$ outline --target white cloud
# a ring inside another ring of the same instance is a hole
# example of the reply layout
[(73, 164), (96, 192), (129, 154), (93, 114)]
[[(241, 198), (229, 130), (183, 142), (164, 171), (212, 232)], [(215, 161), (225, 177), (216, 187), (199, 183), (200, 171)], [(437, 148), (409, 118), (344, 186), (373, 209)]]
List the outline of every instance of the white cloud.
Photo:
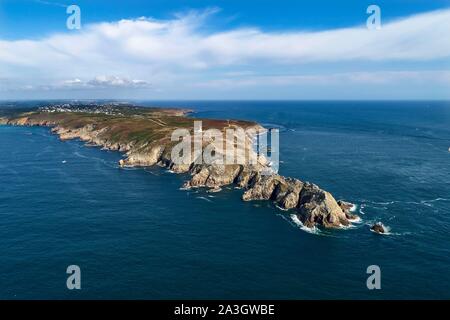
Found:
[(77, 78), (74, 79), (66, 80), (62, 82), (62, 85), (65, 86), (74, 86), (83, 85), (83, 81)]
[[(151, 86), (147, 81), (133, 79), (131, 80), (127, 78), (123, 78), (116, 76), (107, 76), (101, 75), (103, 76), (98, 76), (91, 80), (86, 83), (87, 86), (104, 88), (111, 87), (134, 88), (143, 88)], [(78, 80), (80, 79), (75, 79)]]
[(68, 5), (60, 3), (48, 1), (40, 0), (34, 0), (34, 2), (45, 5), (55, 6), (60, 7), (67, 8), (68, 6)]
[[(17, 88), (11, 87), (7, 87), (3, 88), (0, 86), (0, 91), (4, 91), (4, 89), (15, 90), (55, 90), (81, 90), (116, 89), (140, 89), (151, 88), (151, 84), (144, 80), (132, 79), (124, 77), (101, 75), (86, 81), (77, 78), (65, 80), (51, 84), (28, 85), (24, 85)], [(0, 79), (0, 85), (4, 84), (8, 84), (8, 79)]]
[(115, 76), (99, 75), (92, 79), (85, 81), (78, 78), (73, 79), (65, 80), (52, 86), (55, 89), (61, 88), (68, 89), (66, 88), (81, 89), (95, 89), (118, 88), (148, 88), (152, 85), (145, 80), (131, 79), (124, 77)]
[[(377, 62), (415, 62), (426, 63), (450, 58), (450, 43), (447, 39), (450, 28), (450, 10), (435, 11), (405, 18), (384, 24), (381, 30), (368, 30), (365, 25), (349, 28), (314, 32), (310, 31), (268, 32), (255, 28), (241, 28), (218, 32), (208, 32), (208, 16), (218, 10), (212, 9), (204, 12), (193, 12), (183, 15), (177, 15), (173, 20), (158, 20), (146, 18), (108, 22), (83, 26), (82, 30), (48, 36), (39, 40), (0, 40), (0, 74), (19, 86), (32, 85), (36, 87), (47, 85), (57, 88), (56, 81), (62, 87), (90, 87), (105, 88), (118, 87), (137, 88), (148, 87), (148, 83), (157, 83), (172, 85), (189, 79), (189, 86), (201, 85), (207, 81), (207, 77), (202, 78), (203, 73), (221, 71), (225, 76), (233, 74), (242, 76), (238, 82), (244, 85), (258, 84), (261, 79), (251, 77), (255, 71), (244, 71), (249, 65), (254, 70), (262, 70), (267, 67), (276, 68), (280, 66), (302, 66), (311, 62), (325, 64), (330, 63)], [(327, 82), (344, 77), (349, 80), (375, 83), (381, 79), (398, 80), (401, 73), (390, 74), (386, 71), (381, 77), (375, 73), (364, 72), (342, 75), (333, 74), (316, 76), (285, 77), (273, 77), (269, 80), (276, 83), (286, 81)], [(401, 79), (411, 79), (424, 76), (418, 71), (402, 73)], [(231, 80), (214, 79), (212, 84)], [(190, 82), (198, 75), (197, 84)], [(124, 74), (131, 75), (127, 77), (116, 76)]]
[(91, 88), (95, 89), (102, 88), (146, 88), (150, 87), (150, 83), (144, 80), (130, 79), (125, 77), (100, 75), (90, 80), (84, 81), (78, 78), (71, 79), (65, 80), (52, 86), (56, 89), (61, 88), (73, 88), (78, 89), (83, 88), (87, 89)]
[(227, 90), (242, 87), (271, 86), (293, 86), (304, 85), (327, 86), (331, 85), (336, 86), (341, 86), (358, 84), (375, 85), (394, 85), (401, 82), (406, 82), (410, 85), (425, 85), (431, 83), (442, 85), (450, 86), (450, 71), (423, 70), (425, 71), (392, 71), (360, 72), (335, 73), (325, 74), (293, 75), (265, 75), (261, 76), (255, 75), (243, 77), (231, 75), (227, 77), (200, 82), (192, 84), (192, 87), (222, 89)]

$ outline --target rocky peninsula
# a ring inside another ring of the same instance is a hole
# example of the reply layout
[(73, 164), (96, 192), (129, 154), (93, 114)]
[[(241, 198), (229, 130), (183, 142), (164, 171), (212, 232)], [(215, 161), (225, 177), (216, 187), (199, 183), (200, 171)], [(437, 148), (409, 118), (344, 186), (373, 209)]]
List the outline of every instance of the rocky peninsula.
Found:
[[(202, 120), (203, 129), (216, 129), (222, 131), (228, 128), (263, 129), (259, 124), (250, 121), (228, 120), (196, 119), (188, 116), (190, 109), (147, 108), (130, 105), (80, 105), (66, 104), (41, 107), (34, 110), (9, 112), (0, 116), (0, 125), (29, 126), (41, 126), (48, 127), (63, 140), (79, 139), (91, 146), (98, 146), (107, 150), (114, 150), (124, 153), (124, 159), (120, 161), (120, 166), (144, 167), (156, 165), (167, 168), (177, 173), (184, 173), (189, 177), (182, 187), (187, 188), (208, 188), (210, 192), (219, 192), (223, 186), (232, 185), (243, 189), (242, 201), (260, 200), (271, 201), (283, 210), (289, 210), (305, 226), (309, 228), (317, 227), (338, 228), (349, 225), (359, 217), (351, 213), (352, 204), (342, 201), (338, 201), (328, 192), (309, 182), (304, 182), (294, 178), (284, 177), (276, 173), (264, 174), (270, 165), (264, 158), (259, 158), (256, 164), (199, 164), (194, 160), (184, 164), (175, 164), (171, 156), (175, 143), (171, 139), (172, 130), (183, 128), (192, 132), (195, 120)], [(246, 151), (250, 156), (256, 156), (251, 143), (254, 137), (249, 135)], [(204, 149), (213, 142), (206, 139), (200, 143)]]

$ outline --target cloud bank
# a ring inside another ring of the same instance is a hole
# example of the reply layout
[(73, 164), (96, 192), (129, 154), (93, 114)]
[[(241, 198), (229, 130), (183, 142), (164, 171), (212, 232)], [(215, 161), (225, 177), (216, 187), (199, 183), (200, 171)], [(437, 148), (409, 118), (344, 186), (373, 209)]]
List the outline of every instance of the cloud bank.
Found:
[[(215, 10), (207, 10), (203, 12), (192, 12), (167, 20), (144, 18), (101, 23), (83, 26), (82, 30), (52, 35), (38, 40), (0, 41), (0, 90), (17, 90), (26, 86), (38, 88), (44, 86), (55, 89), (99, 89), (118, 88), (140, 89), (144, 88), (163, 89), (168, 86), (201, 87), (229, 86), (226, 81), (232, 82), (230, 86), (278, 83), (301, 84), (308, 82), (328, 83), (335, 81), (344, 81), (373, 84), (400, 81), (419, 81), (425, 79), (449, 84), (449, 76), (445, 70), (436, 70), (436, 61), (448, 63), (450, 56), (450, 42), (447, 37), (450, 26), (450, 10), (435, 11), (405, 18), (383, 24), (381, 30), (369, 30), (363, 25), (350, 28), (319, 31), (296, 30), (292, 31), (265, 31), (258, 28), (240, 28), (223, 31), (209, 31), (210, 16)], [(383, 70), (372, 71), (360, 70), (353, 72), (324, 72), (313, 74), (262, 76), (257, 74), (269, 70), (277, 72), (292, 67), (301, 70), (312, 64), (318, 66), (348, 66), (351, 70), (356, 65), (372, 64)], [(390, 70), (395, 63), (420, 64), (425, 70)]]

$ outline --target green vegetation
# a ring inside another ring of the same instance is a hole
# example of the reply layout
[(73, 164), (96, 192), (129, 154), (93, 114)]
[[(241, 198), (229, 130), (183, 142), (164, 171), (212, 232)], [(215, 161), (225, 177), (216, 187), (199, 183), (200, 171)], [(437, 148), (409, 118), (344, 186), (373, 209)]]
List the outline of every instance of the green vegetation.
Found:
[(57, 105), (31, 110), (11, 110), (1, 115), (9, 124), (23, 124), (53, 126), (59, 126), (69, 130), (74, 130), (89, 126), (102, 133), (100, 137), (113, 143), (124, 144), (132, 142), (136, 146), (161, 141), (169, 142), (173, 130), (180, 128), (185, 128), (192, 131), (194, 126), (194, 120), (202, 120), (203, 130), (213, 128), (222, 130), (232, 125), (237, 125), (246, 128), (256, 123), (245, 121), (202, 119), (195, 119), (187, 116), (190, 110), (170, 108), (148, 108), (132, 106), (98, 105)]

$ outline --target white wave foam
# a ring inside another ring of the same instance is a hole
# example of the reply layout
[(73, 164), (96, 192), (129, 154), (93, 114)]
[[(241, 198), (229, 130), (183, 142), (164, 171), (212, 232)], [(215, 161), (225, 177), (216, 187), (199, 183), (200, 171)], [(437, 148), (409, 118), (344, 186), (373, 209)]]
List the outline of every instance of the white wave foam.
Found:
[(358, 212), (362, 215), (365, 215), (365, 212), (363, 210), (365, 207), (364, 203), (363, 205), (362, 203)]
[(371, 201), (366, 201), (369, 203), (379, 205), (390, 205), (396, 203), (396, 201), (381, 202)]
[(387, 226), (380, 222), (376, 222), (382, 226), (385, 232), (383, 233), (379, 233), (371, 229), (369, 230), (372, 232), (377, 233), (375, 234), (386, 235), (392, 235), (391, 230), (392, 229), (388, 226)]
[(450, 201), (450, 199), (444, 198), (437, 198), (435, 199), (427, 201), (429, 202), (444, 201)]
[(320, 232), (320, 230), (316, 227), (309, 228), (304, 225), (298, 218), (295, 214), (291, 214), (293, 215), (290, 215), (292, 222), (297, 225), (300, 229), (309, 233), (315, 234), (319, 234)]
[(81, 154), (77, 151), (76, 152), (75, 150), (74, 155), (80, 158), (89, 158)]
[(370, 231), (378, 235), (393, 235), (391, 233), (386, 231), (385, 233), (380, 233), (375, 231), (371, 229), (370, 230)]
[(433, 207), (433, 204), (426, 201), (421, 201), (421, 204), (426, 206), (429, 207)]
[(442, 198), (435, 198), (437, 199), (428, 200), (424, 200), (420, 201), (420, 204), (424, 205), (428, 207), (432, 207), (432, 208), (434, 207), (433, 203), (441, 201), (450, 201), (450, 199)]
[(196, 197), (197, 199), (201, 199), (206, 201), (209, 202), (214, 202), (209, 199), (205, 197), (201, 196), (200, 197)]
[(353, 219), (347, 219), (352, 223), (358, 223), (356, 224), (362, 223), (362, 219), (358, 216), (357, 216)]
[(339, 225), (338, 229), (342, 229), (346, 230), (356, 228), (356, 226), (351, 224), (347, 225), (340, 224), (340, 227)]
[(277, 208), (280, 210), (284, 211), (288, 211), (288, 209), (280, 207), (281, 206), (276, 205), (276, 209)]
[[(435, 202), (444, 201), (450, 201), (450, 199), (446, 198), (443, 198), (439, 197), (439, 198), (427, 200), (413, 201), (396, 201), (380, 202), (365, 200), (363, 201), (369, 204), (379, 205), (388, 206), (394, 204), (406, 204), (419, 205), (423, 205), (429, 207), (433, 207), (433, 203)], [(380, 207), (383, 209), (389, 209), (386, 207)]]

